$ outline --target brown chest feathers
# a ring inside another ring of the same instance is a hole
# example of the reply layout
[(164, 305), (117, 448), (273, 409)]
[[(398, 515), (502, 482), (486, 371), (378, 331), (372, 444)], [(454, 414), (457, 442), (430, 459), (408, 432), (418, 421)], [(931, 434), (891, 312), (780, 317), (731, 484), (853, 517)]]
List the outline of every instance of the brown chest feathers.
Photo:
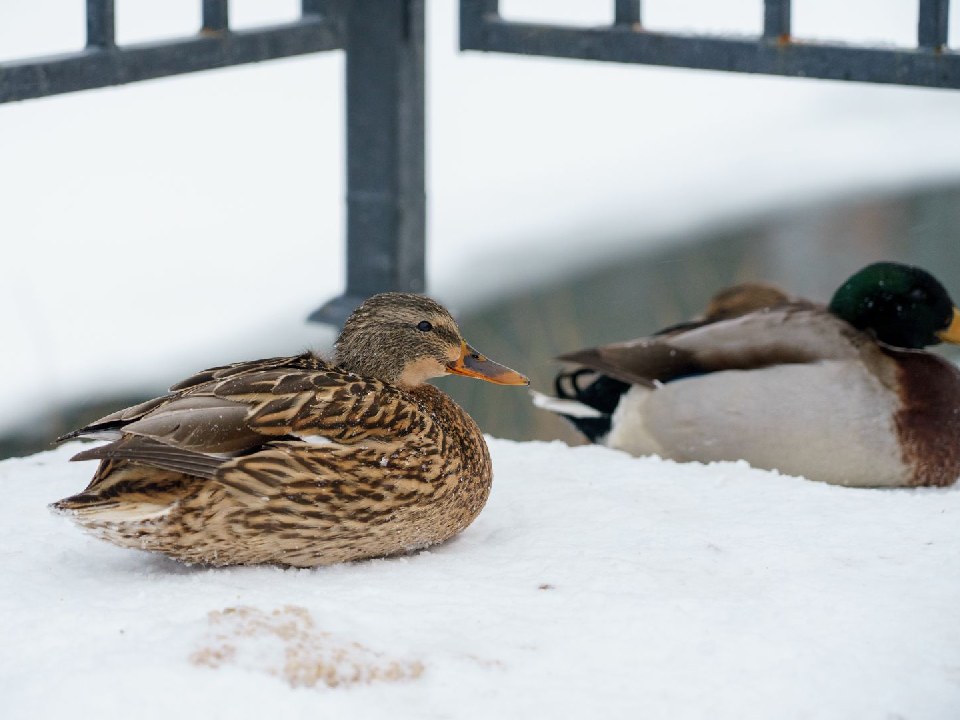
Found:
[(888, 348), (884, 351), (897, 361), (899, 394), (902, 406), (894, 419), (903, 454), (903, 461), (912, 473), (910, 484), (916, 486), (945, 486), (953, 484), (960, 475), (960, 371), (945, 359), (931, 353)]

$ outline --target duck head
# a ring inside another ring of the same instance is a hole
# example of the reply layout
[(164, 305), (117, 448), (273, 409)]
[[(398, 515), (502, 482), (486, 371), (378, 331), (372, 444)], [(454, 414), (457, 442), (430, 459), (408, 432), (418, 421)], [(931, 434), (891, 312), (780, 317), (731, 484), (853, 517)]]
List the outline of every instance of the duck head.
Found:
[(832, 313), (859, 329), (872, 332), (879, 341), (897, 347), (918, 349), (944, 341), (960, 344), (960, 314), (944, 287), (929, 273), (919, 268), (891, 262), (881, 262), (867, 266), (848, 279), (835, 293), (828, 308)]
[(506, 385), (528, 385), (526, 377), (483, 356), (466, 343), (450, 313), (438, 303), (428, 298), (412, 294), (391, 292), (373, 296), (360, 305), (348, 318), (334, 347), (335, 363), (354, 373), (369, 376), (406, 389), (414, 388), (429, 379), (447, 374), (458, 374)]

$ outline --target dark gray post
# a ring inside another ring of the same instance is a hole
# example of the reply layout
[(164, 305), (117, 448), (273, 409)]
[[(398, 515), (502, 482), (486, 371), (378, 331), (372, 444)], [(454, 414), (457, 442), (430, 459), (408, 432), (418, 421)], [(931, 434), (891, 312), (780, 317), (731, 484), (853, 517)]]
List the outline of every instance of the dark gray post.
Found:
[(625, 25), (630, 26), (639, 25), (641, 21), (641, 0), (615, 0), (614, 21), (614, 25)]
[(919, 47), (939, 50), (947, 43), (949, 4), (949, 0), (920, 0), (919, 7), (918, 40)]
[(483, 47), (484, 21), (495, 19), (499, 16), (499, 0), (460, 0), (460, 49)]
[(340, 325), (352, 309), (370, 295), (388, 290), (422, 292), (425, 288), (424, 0), (350, 0), (342, 5), (346, 13), (347, 199), (347, 291), (310, 315), (310, 320)]
[(777, 40), (788, 38), (791, 32), (791, 0), (764, 0), (764, 38)]
[(115, 11), (114, 0), (86, 0), (86, 48), (94, 48), (109, 49), (115, 47)]
[(202, 5), (202, 30), (206, 32), (219, 32), (227, 29), (229, 24), (228, 0), (203, 0)]

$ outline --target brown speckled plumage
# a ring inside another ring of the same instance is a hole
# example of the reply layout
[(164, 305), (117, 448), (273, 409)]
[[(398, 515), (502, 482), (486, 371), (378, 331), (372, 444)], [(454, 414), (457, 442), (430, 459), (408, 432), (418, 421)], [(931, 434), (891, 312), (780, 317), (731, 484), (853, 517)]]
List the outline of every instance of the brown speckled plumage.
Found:
[[(74, 460), (100, 459), (100, 466), (86, 491), (56, 503), (55, 508), (71, 515), (81, 525), (117, 545), (161, 552), (186, 561), (219, 564), (272, 563), (305, 567), (394, 554), (440, 542), (465, 529), (482, 510), (493, 482), (490, 457), (479, 427), (447, 395), (431, 385), (397, 386), (405, 366), (433, 356), (438, 369), (431, 375), (449, 372), (462, 342), (451, 317), (439, 305), (418, 296), (392, 294), (378, 304), (373, 319), (362, 314), (347, 326), (362, 340), (362, 356), (377, 355), (376, 364), (393, 382), (325, 363), (312, 354), (242, 363), (204, 371), (174, 386), (169, 395), (111, 415), (73, 434), (116, 437), (113, 443), (80, 453)], [(439, 330), (419, 333), (415, 325), (423, 317)], [(491, 373), (511, 372), (474, 354)], [(384, 338), (384, 323), (396, 327)], [(346, 365), (354, 351), (347, 344)]]

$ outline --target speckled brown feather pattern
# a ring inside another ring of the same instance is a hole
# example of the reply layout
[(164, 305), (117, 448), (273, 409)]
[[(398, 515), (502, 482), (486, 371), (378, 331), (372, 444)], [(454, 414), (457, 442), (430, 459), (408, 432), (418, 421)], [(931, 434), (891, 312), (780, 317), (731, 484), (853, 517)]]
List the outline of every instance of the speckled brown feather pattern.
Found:
[[(491, 461), (477, 424), (440, 390), (428, 384), (406, 391), (329, 366), (311, 354), (213, 368), (180, 383), (165, 398), (107, 417), (80, 432), (95, 433), (109, 428), (122, 431), (175, 405), (209, 397), (246, 407), (243, 428), (226, 428), (257, 440), (242, 452), (222, 458), (209, 479), (173, 472), (138, 461), (110, 458), (110, 445), (80, 454), (82, 458), (104, 458), (88, 489), (55, 505), (60, 510), (72, 513), (77, 522), (116, 544), (157, 551), (188, 561), (218, 564), (273, 563), (304, 567), (393, 554), (443, 541), (467, 527), (485, 505), (492, 481)], [(299, 438), (322, 438), (321, 444)], [(178, 448), (164, 445), (173, 454)]]
[(430, 298), (407, 293), (381, 293), (365, 300), (348, 318), (334, 347), (334, 361), (327, 363), (312, 353), (232, 364), (203, 371), (173, 386), (168, 394), (108, 416), (63, 438), (90, 436), (112, 441), (77, 454), (73, 460), (98, 459), (100, 465), (87, 490), (53, 505), (84, 527), (119, 545), (156, 551), (187, 561), (220, 564), (270, 563), (307, 567), (399, 553), (444, 541), (467, 527), (481, 511), (491, 490), (492, 465), (484, 439), (473, 420), (427, 380), (452, 373), (504, 385), (528, 385), (527, 378), (485, 357), (467, 344), (449, 312)]

